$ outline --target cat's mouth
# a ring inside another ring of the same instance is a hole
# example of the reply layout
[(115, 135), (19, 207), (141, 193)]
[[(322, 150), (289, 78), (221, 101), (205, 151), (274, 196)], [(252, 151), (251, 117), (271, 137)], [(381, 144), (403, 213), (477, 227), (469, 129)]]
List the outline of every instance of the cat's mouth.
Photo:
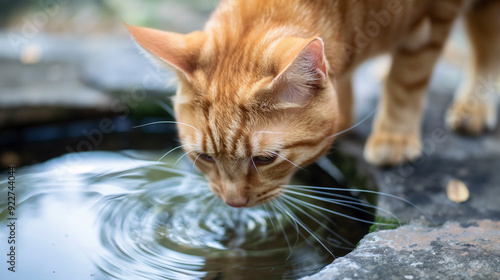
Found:
[(284, 188), (280, 186), (255, 194), (248, 194), (244, 192), (229, 195), (224, 193), (217, 187), (210, 184), (210, 188), (214, 195), (216, 196), (221, 200), (227, 205), (234, 208), (246, 208), (253, 207), (264, 204), (268, 203), (280, 197), (280, 195), (284, 192)]
[(272, 201), (279, 198), (284, 191), (284, 189), (282, 186), (278, 186), (270, 191), (264, 192), (263, 192), (255, 197), (257, 198), (256, 200), (252, 206), (255, 206), (271, 202)]

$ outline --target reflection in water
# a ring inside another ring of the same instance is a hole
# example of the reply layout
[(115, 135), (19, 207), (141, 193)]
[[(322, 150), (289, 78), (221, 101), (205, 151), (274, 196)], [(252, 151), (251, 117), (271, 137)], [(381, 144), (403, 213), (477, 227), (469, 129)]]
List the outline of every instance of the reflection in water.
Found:
[[(343, 226), (337, 230), (350, 238), (350, 242), (333, 233), (334, 221), (323, 213), (305, 208), (294, 209), (285, 203), (270, 204), (247, 209), (236, 209), (227, 206), (211, 193), (204, 178), (192, 172), (192, 166), (187, 162), (182, 162), (174, 169), (150, 160), (143, 160), (133, 153), (94, 152), (68, 155), (42, 164), (18, 170), (16, 181), (17, 208), (17, 273), (12, 273), (2, 266), (0, 279), (246, 279), (268, 279), (295, 278), (312, 274), (331, 262), (333, 258), (311, 233), (315, 235), (335, 254), (345, 254), (339, 247), (355, 244), (362, 234), (358, 230), (359, 225), (348, 219), (340, 221)], [(0, 182), (2, 188), (0, 192), (0, 227), (6, 228), (6, 180)], [(7, 240), (7, 233), (2, 229), (0, 240)], [(305, 198), (288, 194), (288, 200)]]

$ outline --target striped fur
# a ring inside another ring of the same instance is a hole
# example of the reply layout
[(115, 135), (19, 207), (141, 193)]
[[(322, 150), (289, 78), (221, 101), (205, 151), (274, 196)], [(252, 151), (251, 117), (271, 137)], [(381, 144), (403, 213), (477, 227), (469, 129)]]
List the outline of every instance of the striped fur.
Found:
[[(433, 68), (452, 25), (459, 14), (466, 12), (469, 27), (477, 49), (474, 69), (470, 84), (457, 99), (447, 117), (451, 127), (473, 133), (480, 127), (491, 124), (492, 108), (486, 109), (481, 106), (467, 118), (479, 119), (471, 122), (464, 119), (461, 104), (470, 97), (471, 88), (485, 69), (498, 75), (500, 37), (498, 37), (500, 1), (488, 0), (371, 0), (223, 0), (202, 31), (184, 35), (145, 28), (128, 26), (133, 37), (144, 49), (177, 72), (180, 82), (174, 102), (178, 120), (186, 125), (179, 125), (180, 138), (189, 156), (210, 181), (212, 191), (228, 204), (237, 207), (258, 205), (277, 197), (297, 169), (312, 162), (328, 151), (333, 139), (332, 135), (351, 125), (351, 75), (356, 67), (366, 59), (382, 53), (393, 53), (393, 62), (372, 134), (368, 140), (365, 151), (366, 160), (375, 164), (395, 164), (418, 157), (420, 153), (420, 125), (425, 91)], [(484, 29), (493, 45), (489, 49), (480, 33)], [(483, 56), (496, 58), (494, 63)], [(485, 28), (491, 21), (495, 25)], [(489, 19), (496, 14), (496, 20)]]

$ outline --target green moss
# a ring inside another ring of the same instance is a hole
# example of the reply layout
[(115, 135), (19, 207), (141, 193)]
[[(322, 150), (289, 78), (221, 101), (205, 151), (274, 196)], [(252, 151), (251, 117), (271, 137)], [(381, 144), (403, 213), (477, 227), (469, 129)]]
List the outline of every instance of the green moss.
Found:
[(403, 225), (403, 223), (394, 218), (387, 218), (380, 216), (376, 216), (375, 219), (374, 224), (370, 226), (369, 233), (370, 233), (382, 230), (386, 230), (395, 229)]

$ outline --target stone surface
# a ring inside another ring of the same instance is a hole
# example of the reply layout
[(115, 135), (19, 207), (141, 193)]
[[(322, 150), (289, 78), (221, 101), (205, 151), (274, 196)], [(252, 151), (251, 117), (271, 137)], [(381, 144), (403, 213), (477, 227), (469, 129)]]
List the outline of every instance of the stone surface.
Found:
[(500, 279), (500, 222), (494, 222), (490, 220), (481, 220), (463, 224), (456, 222), (449, 222), (440, 227), (435, 228), (418, 225), (412, 225), (404, 226), (394, 230), (381, 231), (367, 235), (353, 252), (344, 257), (337, 259), (322, 271), (313, 276), (303, 278), (303, 280), (330, 279), (466, 279)]

